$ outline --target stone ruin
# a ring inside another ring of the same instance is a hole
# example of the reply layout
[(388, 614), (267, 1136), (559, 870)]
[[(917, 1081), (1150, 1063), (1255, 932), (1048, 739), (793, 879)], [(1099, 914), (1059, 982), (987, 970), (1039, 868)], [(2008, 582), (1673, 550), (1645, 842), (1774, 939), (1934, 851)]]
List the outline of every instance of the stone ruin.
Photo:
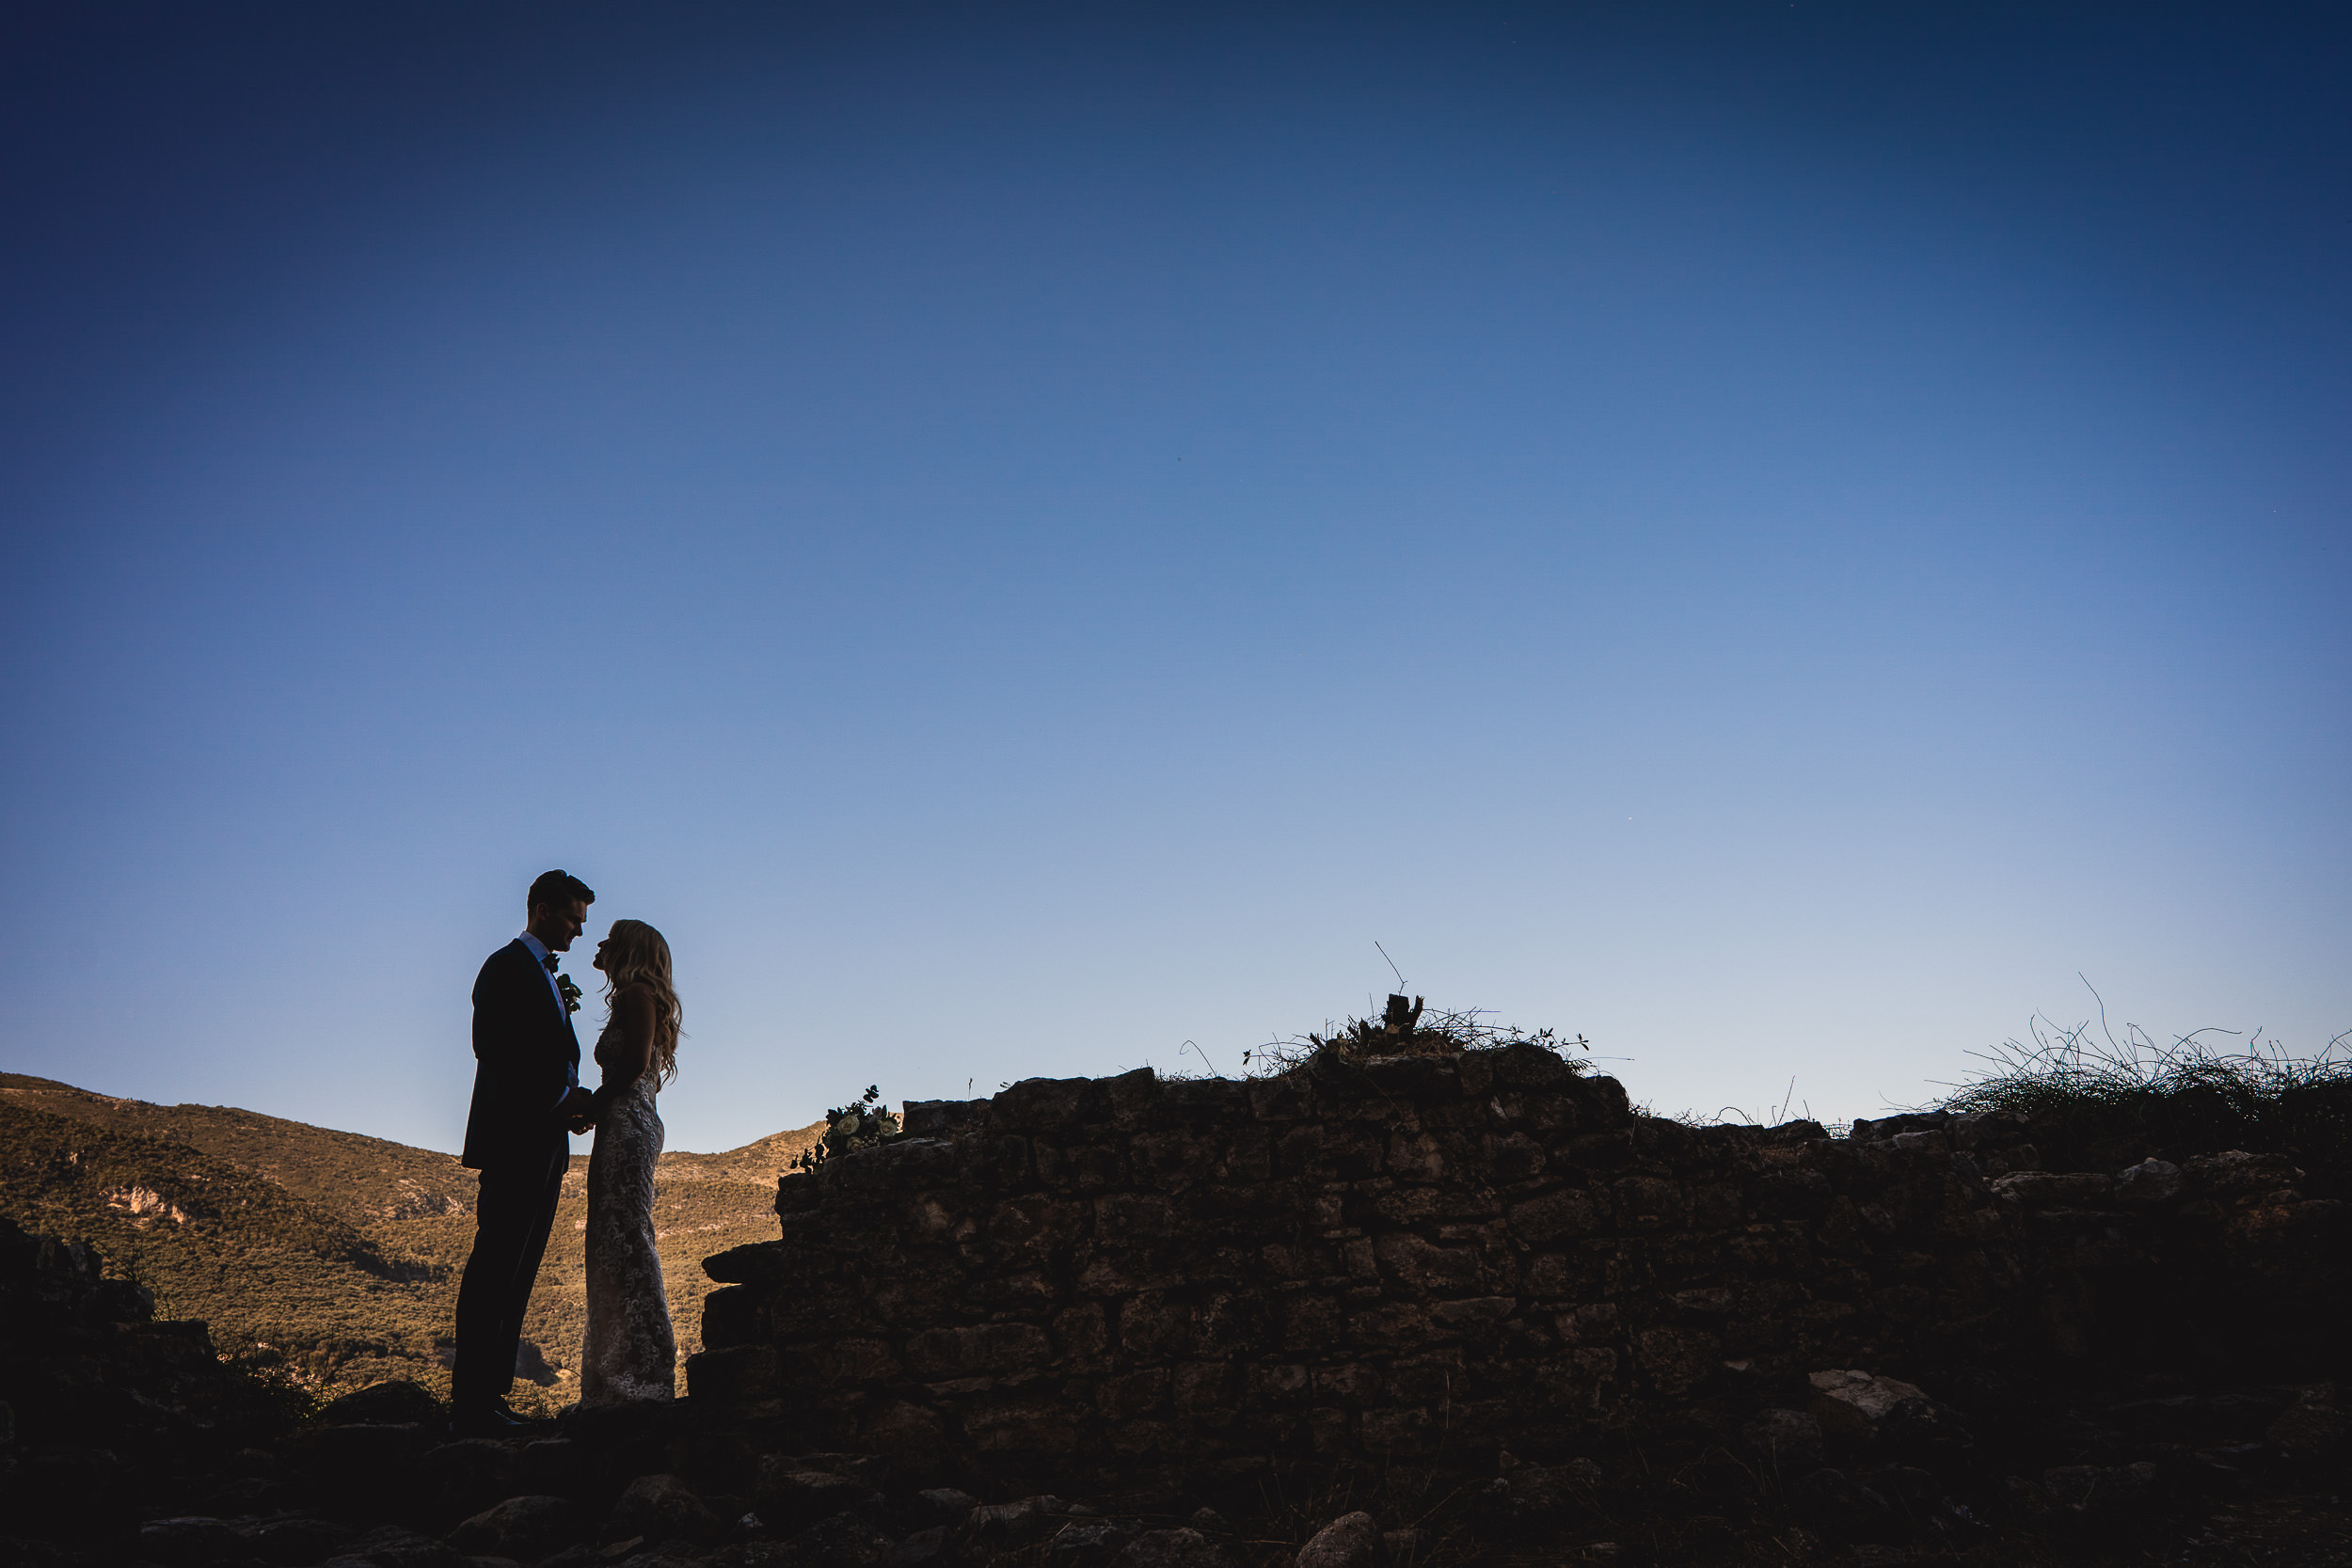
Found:
[(2344, 1362), (2346, 1205), (2302, 1196), (2286, 1160), (2233, 1150), (2101, 1173), (2045, 1171), (2020, 1120), (1926, 1113), (1853, 1126), (1691, 1127), (1633, 1113), (1619, 1085), (1523, 1044), (1458, 1053), (1363, 1059), (1334, 1049), (1275, 1079), (1026, 1081), (987, 1101), (910, 1103), (901, 1134), (779, 1181), (780, 1240), (719, 1255), (685, 1400), (583, 1410), (519, 1438), (449, 1441), (444, 1411), (415, 1384), (381, 1383), (307, 1414), (215, 1357), (202, 1324), (153, 1323), (151, 1299), (80, 1248), (0, 1226), (0, 1561), (56, 1568), (1422, 1568), (1478, 1562), (2109, 1561), (2118, 1545), (2196, 1535), (2202, 1561), (2341, 1561), (2348, 1434), (2330, 1383)]
[(2234, 1152), (2104, 1174), (2045, 1172), (2017, 1118), (1933, 1113), (1859, 1123), (1841, 1140), (1816, 1125), (1693, 1127), (1634, 1113), (1620, 1085), (1526, 1043), (1456, 1054), (1354, 1059), (1328, 1048), (1286, 1075), (1248, 1082), (1159, 1079), (1149, 1069), (1105, 1080), (1028, 1080), (985, 1101), (909, 1102), (898, 1139), (779, 1181), (782, 1239), (710, 1258), (703, 1352), (688, 1368), (693, 1402), (767, 1422), (791, 1444), (881, 1453), (906, 1466), (978, 1484), (1149, 1499), (1246, 1487), (1286, 1469), (1478, 1474), (1570, 1461), (1644, 1419), (1693, 1417), (1731, 1431), (1762, 1409), (1850, 1411), (1813, 1374), (1898, 1374), (1905, 1386), (1954, 1391), (2042, 1368), (2154, 1356), (2172, 1367), (2268, 1354), (2280, 1367), (2328, 1361), (2346, 1273), (2346, 1205), (2300, 1197), (2287, 1161)]

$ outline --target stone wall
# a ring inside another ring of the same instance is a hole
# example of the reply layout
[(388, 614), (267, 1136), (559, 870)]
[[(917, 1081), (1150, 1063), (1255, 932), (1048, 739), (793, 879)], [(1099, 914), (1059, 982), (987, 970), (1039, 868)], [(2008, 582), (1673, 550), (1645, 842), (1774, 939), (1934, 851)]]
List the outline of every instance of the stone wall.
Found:
[(2311, 1256), (2343, 1258), (2344, 1206), (2301, 1201), (2281, 1161), (2136, 1167), (2124, 1180), (2040, 1172), (2024, 1127), (2007, 1117), (1897, 1117), (1834, 1141), (1819, 1126), (1691, 1128), (1632, 1113), (1620, 1085), (1523, 1045), (1466, 1054), (1348, 1061), (1327, 1051), (1290, 1075), (1251, 1082), (1160, 1080), (1147, 1069), (1109, 1080), (1027, 1081), (984, 1101), (909, 1103), (900, 1138), (779, 1182), (782, 1240), (715, 1256), (692, 1398), (761, 1417), (804, 1445), (887, 1453), (937, 1472), (1096, 1492), (1245, 1480), (1291, 1462), (1486, 1469), (1501, 1457), (1558, 1461), (1649, 1410), (1801, 1401), (1808, 1370), (1860, 1367), (1934, 1383), (1972, 1365), (2095, 1354), (2123, 1300), (2140, 1335), (2226, 1307), (2228, 1292), (2207, 1288), (2148, 1308), (2150, 1279), (2202, 1267), (2208, 1283), (2270, 1271), (2274, 1303), (2323, 1298)]

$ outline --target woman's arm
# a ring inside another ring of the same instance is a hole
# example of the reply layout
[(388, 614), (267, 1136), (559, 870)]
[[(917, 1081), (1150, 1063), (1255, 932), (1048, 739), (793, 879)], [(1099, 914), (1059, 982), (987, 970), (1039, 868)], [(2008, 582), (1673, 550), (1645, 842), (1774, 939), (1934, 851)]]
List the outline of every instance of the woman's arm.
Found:
[(657, 1009), (653, 994), (644, 986), (629, 986), (613, 998), (613, 1017), (619, 1027), (613, 1059), (603, 1064), (603, 1076), (596, 1097), (599, 1111), (650, 1069), (657, 1021)]

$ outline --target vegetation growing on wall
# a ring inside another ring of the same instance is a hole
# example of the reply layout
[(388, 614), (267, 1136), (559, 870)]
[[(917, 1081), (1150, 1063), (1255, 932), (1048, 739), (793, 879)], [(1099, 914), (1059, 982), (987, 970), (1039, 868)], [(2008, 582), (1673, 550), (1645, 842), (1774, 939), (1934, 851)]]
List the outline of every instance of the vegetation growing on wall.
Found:
[(2029, 1117), (2042, 1155), (2058, 1168), (2119, 1169), (2149, 1157), (2176, 1159), (2192, 1152), (2236, 1148), (2283, 1154), (2306, 1171), (2305, 1193), (2313, 1197), (2352, 1196), (2352, 1062), (2343, 1052), (2349, 1031), (2315, 1055), (2302, 1056), (2253, 1043), (2233, 1051), (2217, 1042), (2221, 1030), (2199, 1031), (2162, 1046), (2137, 1025), (2126, 1025), (2122, 1038), (2086, 1022), (2068, 1029), (2035, 1019), (2029, 1043), (2011, 1040), (1989, 1056), (1989, 1070), (1958, 1087), (1941, 1107), (1957, 1113), (2000, 1111)]

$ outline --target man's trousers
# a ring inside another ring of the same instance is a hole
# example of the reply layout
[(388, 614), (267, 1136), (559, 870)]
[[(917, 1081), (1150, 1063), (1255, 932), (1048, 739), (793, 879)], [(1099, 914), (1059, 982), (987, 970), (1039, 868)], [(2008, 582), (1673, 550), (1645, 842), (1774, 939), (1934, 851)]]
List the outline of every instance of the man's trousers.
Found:
[(503, 1398), (513, 1387), (524, 1318), (568, 1169), (568, 1140), (557, 1139), (546, 1163), (503, 1164), (481, 1171), (475, 1241), (463, 1275), (455, 1310), (456, 1354), (453, 1379), (453, 1406), (461, 1411), (486, 1406)]

